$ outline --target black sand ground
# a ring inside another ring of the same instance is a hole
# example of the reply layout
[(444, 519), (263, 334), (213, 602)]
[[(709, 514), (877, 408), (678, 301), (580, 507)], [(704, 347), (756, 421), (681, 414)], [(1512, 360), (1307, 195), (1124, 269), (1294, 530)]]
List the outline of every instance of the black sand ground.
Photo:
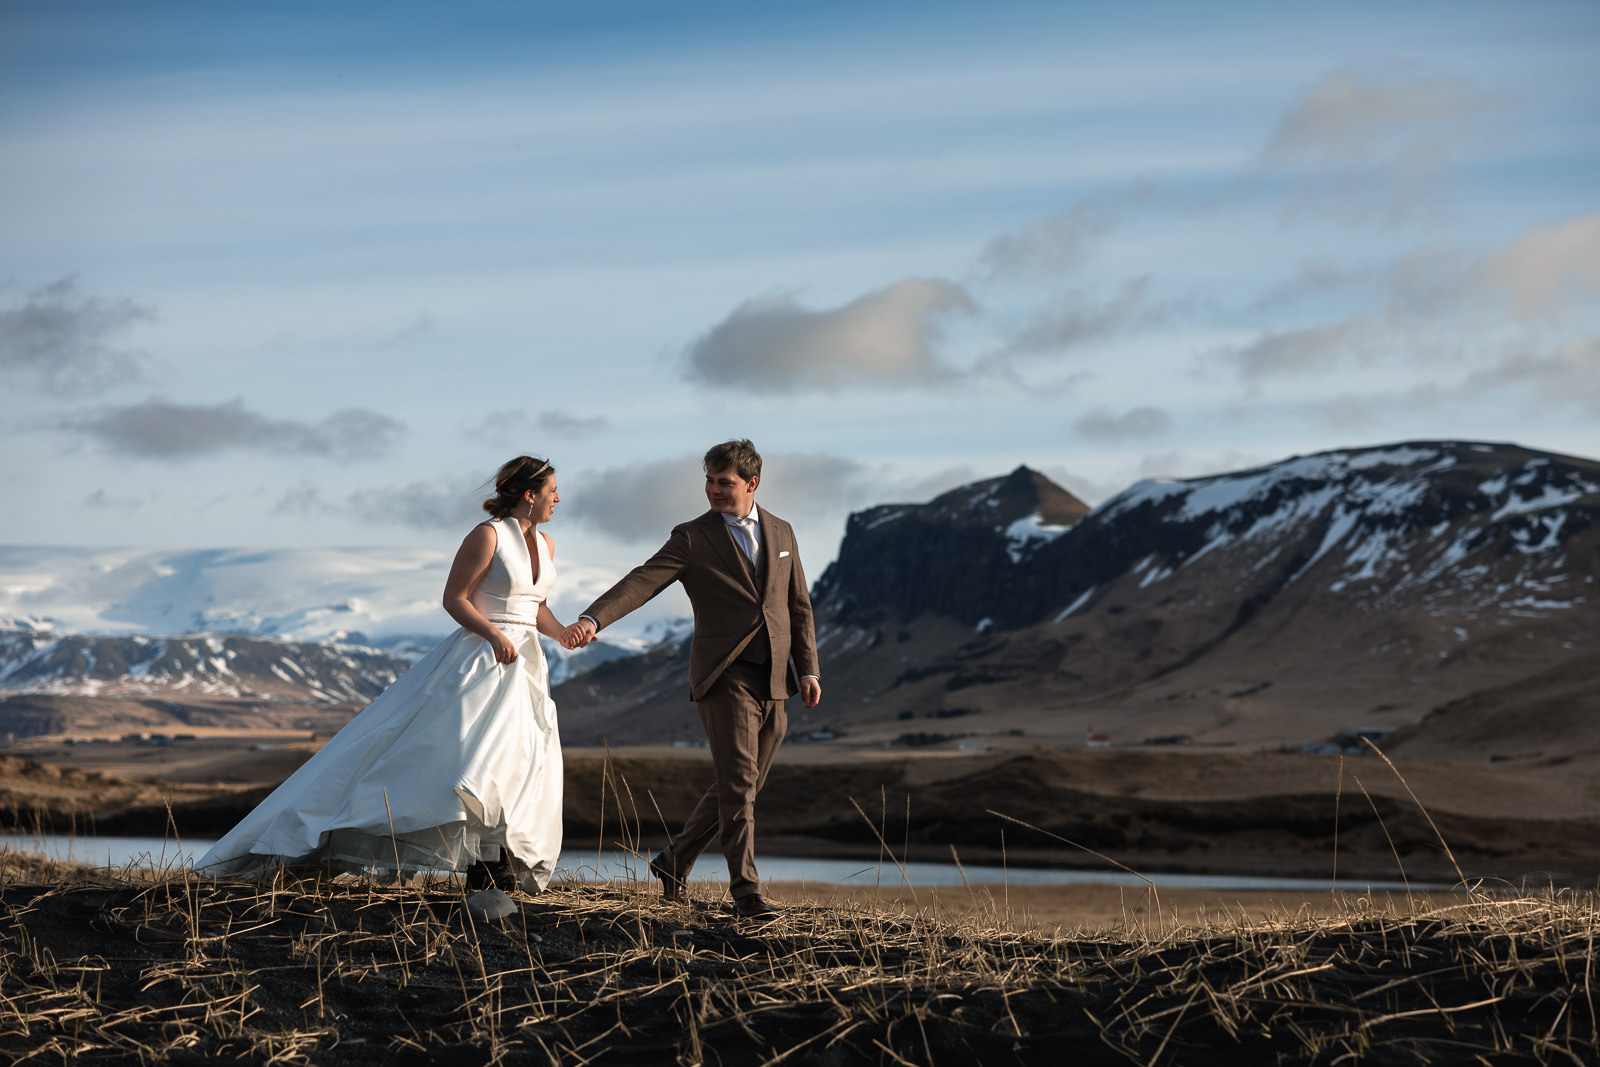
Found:
[(115, 876), (0, 855), (0, 1055), (12, 1062), (137, 1063), (491, 1064), (1279, 1064), (1596, 1063), (1600, 1047), (1593, 993), (1597, 912), (1593, 897), (1471, 898), (1446, 909), (1378, 913), (1353, 900), (1343, 916), (1067, 939), (1017, 932), (995, 915), (954, 920), (867, 907), (792, 906), (766, 927), (737, 922), (712, 903), (667, 906), (644, 885), (561, 886), (529, 899), (506, 922), (472, 925), (455, 889), (280, 878), (260, 883)]

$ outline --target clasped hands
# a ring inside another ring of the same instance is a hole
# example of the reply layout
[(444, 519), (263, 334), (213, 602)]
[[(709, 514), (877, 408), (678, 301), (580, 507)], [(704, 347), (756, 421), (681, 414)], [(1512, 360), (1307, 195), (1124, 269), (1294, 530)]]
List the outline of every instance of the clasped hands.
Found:
[(594, 623), (585, 617), (580, 619), (564, 629), (559, 639), (560, 644), (569, 651), (584, 647), (596, 639), (596, 628)]

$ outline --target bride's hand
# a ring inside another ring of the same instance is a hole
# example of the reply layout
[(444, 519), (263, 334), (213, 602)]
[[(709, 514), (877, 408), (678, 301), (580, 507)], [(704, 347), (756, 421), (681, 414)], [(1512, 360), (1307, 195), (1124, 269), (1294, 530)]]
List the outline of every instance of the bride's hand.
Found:
[(513, 643), (500, 631), (496, 628), (489, 640), (494, 652), (496, 660), (501, 663), (510, 663), (516, 661), (518, 653)]
[(593, 639), (592, 625), (586, 620), (581, 619), (569, 626), (563, 632), (559, 642), (567, 649), (572, 651), (585, 646)]

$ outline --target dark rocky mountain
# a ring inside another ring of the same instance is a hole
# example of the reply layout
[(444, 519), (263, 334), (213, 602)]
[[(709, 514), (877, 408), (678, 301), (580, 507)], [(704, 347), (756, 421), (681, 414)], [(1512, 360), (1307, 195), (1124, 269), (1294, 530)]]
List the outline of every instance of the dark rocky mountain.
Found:
[(1090, 512), (1089, 506), (1035, 471), (1020, 466), (1009, 475), (963, 486), (922, 505), (883, 505), (849, 516), (838, 560), (825, 571), (814, 587), (815, 603), (831, 620), (844, 625), (866, 626), (889, 620), (908, 620), (928, 613), (975, 625), (1030, 600), (1034, 557)]
[[(1288, 747), (1321, 740), (1341, 729), (1414, 727), (1396, 740), (1425, 746), (1429, 711), (1593, 655), (1600, 623), (1594, 576), (1600, 569), (1600, 463), (1508, 445), (1462, 442), (1416, 442), (1298, 457), (1257, 469), (1186, 480), (1141, 482), (1092, 510), (1028, 468), (944, 494), (928, 504), (881, 506), (852, 516), (838, 557), (813, 590), (825, 676), (825, 704), (808, 714), (795, 707), (795, 732), (828, 731), (849, 745), (1078, 743), (1091, 727), (1120, 743), (1159, 740)], [(596, 670), (557, 691), (568, 740), (650, 741), (693, 737), (699, 728), (687, 701), (681, 643)]]

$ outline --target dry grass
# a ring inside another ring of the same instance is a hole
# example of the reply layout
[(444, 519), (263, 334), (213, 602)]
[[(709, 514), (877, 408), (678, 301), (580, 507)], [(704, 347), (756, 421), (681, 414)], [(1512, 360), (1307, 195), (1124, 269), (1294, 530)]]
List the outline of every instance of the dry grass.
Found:
[[(184, 870), (96, 870), (0, 851), (0, 1058), (25, 1063), (276, 1063), (837, 1064), (1407, 1064), (1600, 1063), (1600, 1020), (1594, 1007), (1596, 896), (1559, 890), (1539, 895), (1463, 891), (1446, 900), (1417, 894), (1381, 907), (1369, 898), (1329, 894), (1325, 909), (1179, 925), (1154, 890), (1111, 931), (1046, 932), (1022, 927), (986, 889), (970, 887), (959, 911), (911, 895), (912, 907), (880, 901), (791, 902), (766, 926), (738, 922), (713, 899), (666, 905), (651, 882), (557, 883), (502, 922), (474, 925), (454, 884), (443, 879), (396, 883), (279, 871), (258, 880), (207, 880)], [(639, 798), (608, 765), (602, 786), (622, 816), (611, 832), (638, 855)], [(1082, 849), (1050, 832), (995, 811), (1003, 821)], [(899, 863), (879, 824), (873, 830), (889, 862)]]
[(766, 927), (736, 922), (709, 899), (690, 906), (662, 904), (650, 885), (559, 883), (505, 922), (474, 927), (449, 882), (385, 885), (347, 879), (277, 877), (259, 882), (201, 880), (185, 872), (98, 872), (0, 853), (0, 1055), (13, 1062), (494, 1063), (889, 1063), (1386, 1064), (1539, 1062), (1585, 1064), (1600, 1061), (1600, 1030), (1594, 1005), (1596, 905), (1592, 896), (1495, 897), (1468, 893), (1448, 907), (1375, 911), (1366, 899), (1343, 899), (1341, 914), (1179, 928), (1155, 922), (1097, 935), (1054, 936), (1017, 931), (993, 905), (942, 915), (867, 904), (828, 907), (792, 903)]

